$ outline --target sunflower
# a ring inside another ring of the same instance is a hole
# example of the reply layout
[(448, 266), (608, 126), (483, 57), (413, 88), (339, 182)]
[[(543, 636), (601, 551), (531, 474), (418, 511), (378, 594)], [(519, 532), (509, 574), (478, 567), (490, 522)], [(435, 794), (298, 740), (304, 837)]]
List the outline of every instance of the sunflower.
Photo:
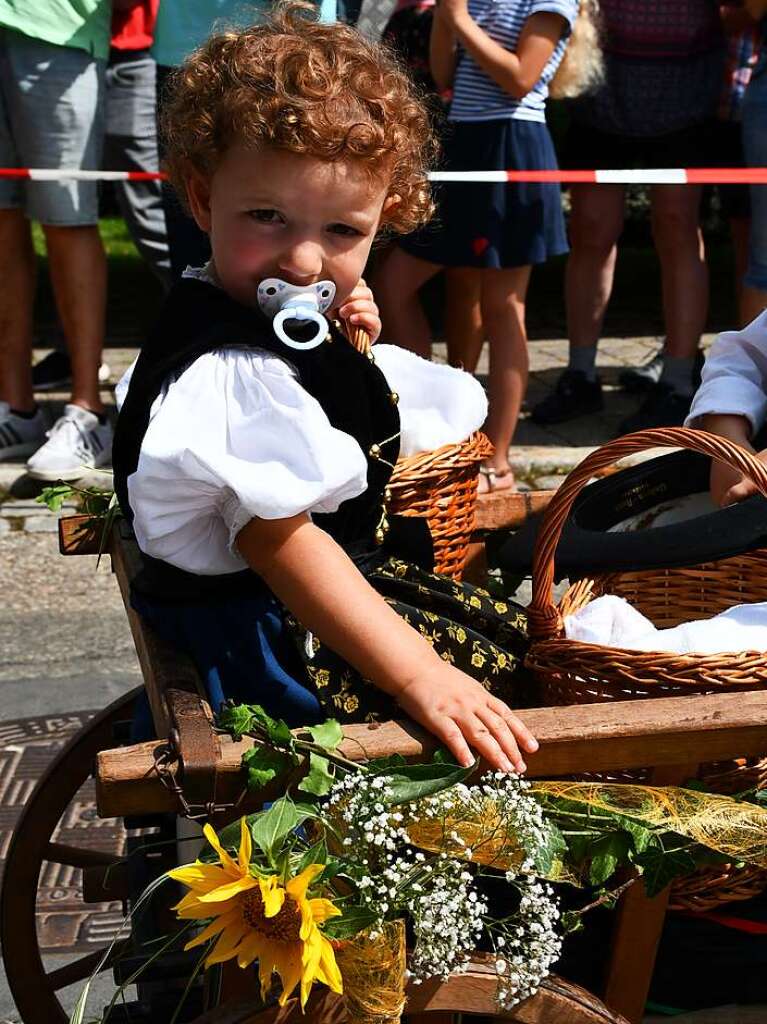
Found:
[(278, 876), (257, 877), (251, 874), (250, 863), (252, 848), (250, 832), (244, 817), (241, 822), (241, 839), (237, 861), (224, 850), (210, 824), (204, 827), (205, 837), (219, 856), (219, 864), (194, 863), (168, 872), (169, 877), (184, 884), (190, 890), (174, 908), (179, 918), (200, 921), (211, 919), (209, 924), (185, 946), (187, 950), (218, 937), (205, 962), (205, 967), (235, 958), (242, 969), (258, 960), (262, 995), (266, 995), (274, 972), (279, 973), (283, 990), (278, 1003), (283, 1006), (299, 982), (302, 1011), (313, 983), (319, 980), (337, 993), (342, 993), (342, 981), (331, 943), (317, 927), (324, 921), (342, 913), (331, 901), (321, 898), (307, 898), (307, 890), (324, 869), (323, 864), (313, 864), (283, 884)]

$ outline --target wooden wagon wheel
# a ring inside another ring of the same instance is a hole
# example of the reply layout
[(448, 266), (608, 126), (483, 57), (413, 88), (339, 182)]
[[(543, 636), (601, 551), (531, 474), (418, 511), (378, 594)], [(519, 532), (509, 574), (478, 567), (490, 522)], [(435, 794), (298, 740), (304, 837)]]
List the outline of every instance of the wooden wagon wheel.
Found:
[(140, 687), (116, 701), (95, 717), (71, 739), (40, 778), (19, 819), (11, 841), (5, 866), (0, 904), (0, 936), (9, 987), (24, 1024), (66, 1024), (68, 1017), (57, 995), (63, 988), (90, 977), (104, 950), (95, 950), (58, 969), (47, 972), (42, 959), (36, 925), (37, 892), (43, 862), (81, 868), (104, 868), (119, 862), (120, 858), (109, 852), (61, 844), (51, 841), (57, 826), (78, 791), (92, 774), (97, 753), (115, 745), (113, 730), (115, 723), (130, 717), (134, 701), (141, 691)]
[[(628, 1024), (624, 1017), (611, 1011), (597, 998), (580, 987), (555, 976), (548, 977), (534, 996), (508, 1011), (499, 1013), (495, 1000), (497, 977), (492, 960), (479, 954), (466, 973), (454, 976), (447, 982), (434, 982), (408, 988), (408, 1003), (404, 1022), (411, 1016), (421, 1024), (426, 1024), (433, 1013), (441, 1022), (453, 1014), (481, 1015), (484, 1020), (506, 1021), (513, 1024)], [(220, 1006), (195, 1019), (194, 1024), (300, 1024), (311, 1019), (321, 1024), (345, 1024), (346, 1017), (341, 1000), (323, 987), (313, 990), (303, 1016), (297, 999), (289, 999), (285, 1006), (254, 1011), (252, 1001), (244, 1000)]]

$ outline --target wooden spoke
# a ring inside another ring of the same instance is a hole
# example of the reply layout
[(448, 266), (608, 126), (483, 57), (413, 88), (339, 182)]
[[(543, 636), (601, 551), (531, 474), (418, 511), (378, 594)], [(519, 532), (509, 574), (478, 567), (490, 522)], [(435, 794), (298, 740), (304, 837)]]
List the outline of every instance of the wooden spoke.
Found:
[[(54, 991), (58, 991), (72, 984), (86, 979), (91, 976), (98, 966), (104, 954), (104, 948), (84, 956), (51, 972), (47, 973), (46, 978), (47, 983)], [(109, 969), (116, 958), (123, 953), (128, 944), (124, 941), (115, 945), (99, 971), (103, 971)]]
[(76, 847), (59, 843), (49, 842), (46, 846), (43, 859), (47, 861), (82, 869), (90, 867), (108, 867), (121, 863), (123, 858), (103, 851), (93, 850), (88, 848)]

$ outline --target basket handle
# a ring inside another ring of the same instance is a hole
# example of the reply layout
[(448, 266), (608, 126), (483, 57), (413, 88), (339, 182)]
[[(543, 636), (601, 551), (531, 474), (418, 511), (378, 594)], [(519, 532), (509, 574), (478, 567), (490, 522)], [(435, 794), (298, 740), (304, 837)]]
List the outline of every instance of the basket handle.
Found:
[(568, 475), (545, 510), (536, 540), (533, 558), (533, 592), (528, 614), (530, 633), (536, 639), (549, 639), (558, 635), (562, 628), (562, 617), (553, 600), (554, 560), (561, 534), (576, 497), (596, 472), (633, 453), (656, 447), (689, 449), (738, 469), (753, 481), (763, 496), (767, 497), (767, 468), (751, 453), (734, 442), (708, 432), (679, 427), (649, 429), (633, 433), (607, 443), (589, 455)]

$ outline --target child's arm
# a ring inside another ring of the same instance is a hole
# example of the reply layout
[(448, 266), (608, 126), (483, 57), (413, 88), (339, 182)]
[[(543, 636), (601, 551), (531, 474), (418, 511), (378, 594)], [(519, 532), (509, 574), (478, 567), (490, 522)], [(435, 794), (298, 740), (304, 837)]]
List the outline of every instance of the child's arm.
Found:
[(520, 751), (535, 752), (538, 743), (504, 703), (487, 692), (483, 686), (445, 662), (417, 632), (407, 625), (365, 580), (342, 549), (328, 534), (313, 525), (306, 514), (282, 520), (252, 519), (238, 534), (236, 544), (243, 557), (299, 620), (368, 679), (395, 698), (408, 715), (438, 737), (464, 766), (472, 763), (471, 747), (497, 769), (522, 771), (526, 768)]
[[(767, 417), (767, 314), (763, 314), (741, 331), (723, 332), (716, 340), (707, 354), (700, 387), (694, 398), (686, 425), (706, 430), (732, 440), (753, 452), (752, 438)], [(726, 506), (757, 492), (755, 486), (736, 470), (714, 461), (711, 470), (711, 497), (717, 505)], [(761, 451), (760, 456), (767, 462), (767, 454)]]
[(440, 0), (438, 9), (451, 30), (481, 69), (503, 89), (517, 99), (523, 98), (535, 85), (559, 42), (567, 23), (562, 15), (551, 12), (533, 13), (525, 22), (515, 52), (511, 52), (490, 37), (472, 18), (468, 11), (467, 0)]
[(455, 72), (457, 60), (457, 43), (456, 36), (449, 19), (442, 6), (438, 5), (434, 12), (430, 37), (429, 60), (430, 71), (438, 90), (442, 93), (451, 88)]

